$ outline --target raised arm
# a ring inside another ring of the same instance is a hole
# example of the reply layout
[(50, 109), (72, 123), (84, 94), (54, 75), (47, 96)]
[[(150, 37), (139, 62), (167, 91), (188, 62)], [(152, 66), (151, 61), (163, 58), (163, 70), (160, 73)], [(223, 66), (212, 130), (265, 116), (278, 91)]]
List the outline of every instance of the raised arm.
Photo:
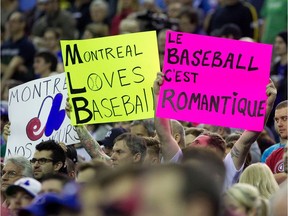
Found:
[[(90, 157), (94, 159), (94, 158), (102, 160), (108, 162), (110, 162), (110, 157), (107, 155), (105, 153), (102, 149), (98, 142), (95, 140), (85, 126), (75, 126), (76, 130), (80, 140), (80, 142), (84, 148), (90, 156)], [(72, 108), (69, 102), (69, 98), (68, 98), (66, 103), (66, 107), (65, 108), (67, 116), (70, 118), (70, 113), (72, 109)]]
[[(245, 130), (241, 136), (237, 141), (233, 147), (231, 151), (231, 156), (233, 160), (236, 169), (239, 170), (242, 166), (243, 165), (251, 146), (257, 139), (261, 132), (258, 132)], [(265, 118), (265, 125), (267, 121), (271, 111), (273, 107), (274, 102), (276, 98), (277, 91), (272, 81), (270, 79), (270, 83), (266, 86), (266, 93), (268, 97)]]
[[(180, 148), (175, 140), (172, 135), (171, 126), (170, 120), (165, 118), (159, 118), (155, 116), (155, 127), (157, 134), (159, 138), (161, 149), (164, 161), (167, 162), (171, 160), (180, 150)], [(154, 82), (154, 100), (155, 108), (157, 108), (158, 101), (159, 95), (160, 87), (163, 83), (163, 73), (159, 72), (158, 71), (156, 80)]]

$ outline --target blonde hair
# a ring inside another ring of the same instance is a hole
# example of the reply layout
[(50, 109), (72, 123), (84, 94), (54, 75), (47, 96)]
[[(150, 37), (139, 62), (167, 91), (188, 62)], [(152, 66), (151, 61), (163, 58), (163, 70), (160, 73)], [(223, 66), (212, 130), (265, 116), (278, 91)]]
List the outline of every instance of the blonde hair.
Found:
[(268, 200), (265, 199), (261, 197), (257, 188), (251, 185), (243, 183), (237, 183), (231, 187), (225, 192), (224, 196), (225, 196), (230, 200), (234, 202), (236, 206), (243, 207), (244, 207), (247, 213), (247, 215), (251, 212), (255, 211), (256, 209), (256, 215), (259, 216), (267, 216), (269, 212), (269, 205)]
[(262, 163), (256, 163), (247, 167), (243, 172), (240, 177), (239, 183), (246, 183), (252, 185), (256, 187), (260, 193), (261, 197), (268, 199), (270, 199), (273, 194), (278, 191), (279, 187), (274, 177), (272, 172), (268, 166), (266, 164)]

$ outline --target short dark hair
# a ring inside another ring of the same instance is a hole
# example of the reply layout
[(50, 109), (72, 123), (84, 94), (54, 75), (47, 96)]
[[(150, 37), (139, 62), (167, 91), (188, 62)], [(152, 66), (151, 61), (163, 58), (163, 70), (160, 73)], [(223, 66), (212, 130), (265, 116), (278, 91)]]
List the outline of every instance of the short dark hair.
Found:
[(43, 58), (46, 63), (50, 63), (51, 64), (50, 68), (51, 72), (56, 71), (58, 62), (57, 57), (52, 53), (48, 51), (44, 51), (37, 53), (35, 56), (35, 58)]
[(143, 137), (146, 143), (147, 148), (147, 152), (148, 150), (151, 154), (160, 156), (160, 141), (158, 139), (151, 137)]
[(197, 25), (199, 25), (199, 11), (195, 10), (197, 9), (191, 8), (184, 8), (180, 13), (178, 17), (179, 18), (185, 16), (183, 17), (188, 17), (189, 21), (189, 22), (194, 24), (195, 23)]
[(41, 151), (45, 150), (48, 151), (52, 151), (52, 156), (51, 156), (53, 160), (53, 164), (57, 163), (58, 162), (63, 162), (61, 163), (65, 164), (66, 156), (65, 152), (59, 144), (53, 140), (46, 140), (48, 141), (43, 141), (40, 143), (35, 146), (37, 147), (35, 147), (37, 151)]
[(68, 176), (60, 173), (56, 173), (54, 174), (50, 174), (46, 176), (43, 177), (43, 179), (41, 179), (41, 183), (42, 182), (50, 180), (57, 180), (61, 182), (62, 183), (62, 187), (63, 186), (71, 180)]
[(146, 154), (147, 147), (146, 144), (145, 139), (139, 136), (129, 133), (124, 133), (120, 135), (115, 139), (114, 140), (114, 144), (118, 141), (124, 140), (125, 141), (127, 146), (133, 155), (139, 153), (141, 154), (141, 163), (144, 159)]
[(242, 32), (239, 26), (233, 23), (230, 23), (223, 25), (221, 29), (220, 30), (220, 35), (223, 36), (227, 36), (232, 35), (234, 39), (238, 39), (237, 40), (241, 38), (242, 36)]

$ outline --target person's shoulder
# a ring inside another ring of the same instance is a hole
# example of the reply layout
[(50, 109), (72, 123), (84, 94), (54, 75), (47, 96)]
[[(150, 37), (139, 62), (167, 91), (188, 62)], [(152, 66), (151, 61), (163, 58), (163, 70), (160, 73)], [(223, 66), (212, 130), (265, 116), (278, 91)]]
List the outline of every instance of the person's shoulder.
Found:
[(267, 159), (270, 158), (278, 157), (279, 155), (281, 158), (284, 153), (284, 147), (280, 147), (280, 148), (274, 150)]
[(280, 147), (280, 143), (277, 143), (273, 145), (268, 148), (264, 151), (264, 154), (270, 152), (271, 152), (279, 148)]

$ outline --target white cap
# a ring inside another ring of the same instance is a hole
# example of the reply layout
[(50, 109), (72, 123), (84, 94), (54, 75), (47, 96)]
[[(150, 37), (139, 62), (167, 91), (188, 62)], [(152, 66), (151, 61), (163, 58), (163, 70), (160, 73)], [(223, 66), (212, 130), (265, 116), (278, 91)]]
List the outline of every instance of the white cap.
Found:
[(40, 192), (41, 188), (41, 183), (35, 179), (33, 178), (27, 177), (25, 177), (20, 179), (15, 182), (14, 183), (14, 184), (9, 186), (6, 190), (6, 192), (7, 196), (11, 196), (15, 194), (20, 189), (24, 190), (32, 196), (34, 197)]

